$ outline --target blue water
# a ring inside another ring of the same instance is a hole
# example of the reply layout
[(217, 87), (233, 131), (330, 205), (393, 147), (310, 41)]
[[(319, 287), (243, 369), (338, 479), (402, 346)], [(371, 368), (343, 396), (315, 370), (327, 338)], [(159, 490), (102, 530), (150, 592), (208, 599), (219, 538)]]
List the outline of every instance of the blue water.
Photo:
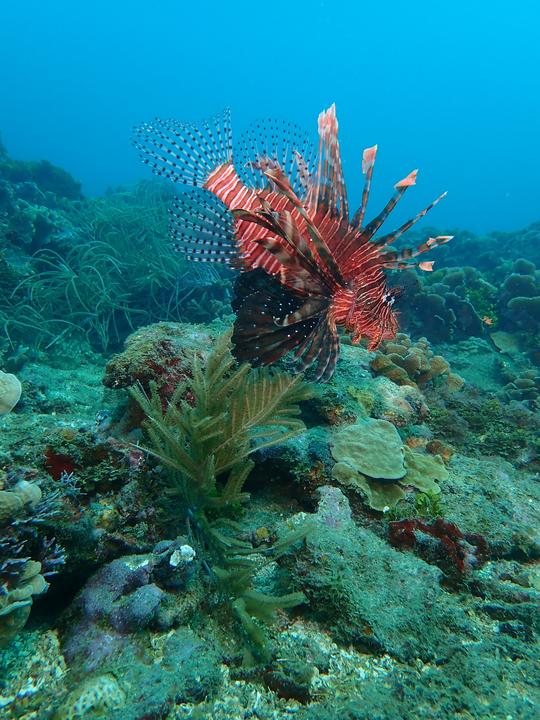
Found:
[(393, 183), (415, 167), (421, 167), (418, 187), (404, 212), (407, 216), (447, 188), (449, 195), (430, 219), (441, 228), (465, 227), (477, 231), (518, 228), (539, 218), (538, 193), (540, 94), (537, 87), (540, 47), (536, 37), (540, 14), (538, 3), (475, 2), (459, 0), (448, 2), (327, 2), (202, 2), (122, 0), (118, 1), (29, 0), (15, 3), (3, 2), (0, 11), (0, 132), (11, 156), (23, 159), (45, 158), (67, 169), (82, 181), (85, 194), (99, 194), (107, 188), (149, 176), (129, 144), (131, 126), (157, 115), (195, 121), (230, 105), (236, 131), (261, 115), (287, 118), (312, 129), (315, 136), (317, 112), (336, 101), (347, 182), (353, 201), (361, 192), (360, 158), (363, 147), (379, 142), (380, 149), (372, 208), (386, 199)]

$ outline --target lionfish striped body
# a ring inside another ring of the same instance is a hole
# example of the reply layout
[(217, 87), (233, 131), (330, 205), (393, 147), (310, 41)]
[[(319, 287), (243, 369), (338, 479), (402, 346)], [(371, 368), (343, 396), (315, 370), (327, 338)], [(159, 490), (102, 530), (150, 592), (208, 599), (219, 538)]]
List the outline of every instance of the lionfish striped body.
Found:
[(379, 238), (373, 238), (408, 187), (415, 183), (416, 170), (395, 185), (395, 194), (371, 223), (364, 222), (377, 146), (364, 150), (362, 168), (366, 179), (360, 208), (350, 218), (337, 134), (337, 122), (334, 105), (319, 116), (318, 162), (306, 136), (302, 136), (295, 126), (261, 122), (242, 137), (233, 161), (229, 114), (199, 126), (159, 120), (135, 128), (135, 143), (143, 160), (156, 174), (194, 188), (191, 192), (178, 194), (171, 211), (170, 230), (178, 248), (192, 260), (227, 263), (243, 271), (237, 281), (234, 308), (237, 314), (233, 335), (234, 353), (239, 360), (247, 360), (256, 365), (268, 365), (293, 351), (298, 372), (313, 366), (317, 379), (328, 380), (334, 371), (339, 354), (338, 327), (351, 334), (353, 344), (367, 338), (370, 349), (395, 336), (398, 327), (394, 304), (397, 292), (387, 286), (384, 270), (413, 267), (431, 271), (433, 262), (413, 262), (418, 255), (451, 239), (449, 235), (430, 238), (417, 248), (393, 252), (388, 247), (431, 209), (444, 194), (397, 230)]

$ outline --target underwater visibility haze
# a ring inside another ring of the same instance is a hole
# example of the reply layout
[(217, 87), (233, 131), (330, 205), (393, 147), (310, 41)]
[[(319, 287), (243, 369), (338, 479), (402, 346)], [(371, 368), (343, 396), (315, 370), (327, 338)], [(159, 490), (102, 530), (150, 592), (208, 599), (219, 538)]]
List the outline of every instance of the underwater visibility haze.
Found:
[(0, 718), (31, 720), (242, 720), (530, 720), (540, 716), (540, 568), (540, 209), (537, 189), (540, 160), (537, 26), (540, 14), (534, 3), (361, 3), (343, 2), (249, 3), (35, 2), (0, 7)]

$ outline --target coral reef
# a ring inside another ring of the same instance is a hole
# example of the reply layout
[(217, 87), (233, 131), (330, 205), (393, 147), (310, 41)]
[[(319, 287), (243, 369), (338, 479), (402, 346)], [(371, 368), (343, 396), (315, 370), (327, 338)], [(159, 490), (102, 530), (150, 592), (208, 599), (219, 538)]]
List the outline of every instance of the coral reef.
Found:
[(4, 156), (0, 163), (0, 239), (4, 240), (1, 257), (0, 316), (11, 345), (31, 339), (33, 346), (48, 348), (68, 337), (86, 337), (96, 349), (103, 351), (120, 345), (126, 335), (138, 326), (161, 320), (206, 321), (229, 312), (230, 273), (215, 270), (212, 266), (188, 265), (180, 253), (174, 253), (166, 240), (166, 208), (170, 196), (158, 185), (143, 183), (131, 190), (119, 190), (102, 198), (82, 200), (80, 186), (66, 173), (47, 163), (23, 163)]
[[(324, 617), (335, 638), (368, 650), (387, 653), (404, 661), (413, 657), (440, 657), (451, 651), (456, 632), (463, 638), (474, 637), (476, 631), (473, 624), (466, 619), (464, 610), (454, 598), (441, 589), (442, 572), (434, 566), (394, 550), (372, 532), (355, 524), (346, 498), (338, 488), (324, 487), (320, 489), (319, 507), (314, 519), (315, 529), (307, 538), (307, 551), (296, 556), (293, 575), (300, 582), (308, 598), (311, 612), (315, 617)], [(416, 582), (410, 581), (413, 574)]]
[[(253, 585), (253, 577), (261, 568), (260, 559), (264, 555), (250, 544), (231, 537), (227, 531), (241, 529), (223, 516), (229, 510), (247, 501), (249, 497), (242, 488), (254, 465), (249, 456), (254, 452), (279, 444), (297, 435), (304, 429), (297, 403), (310, 397), (310, 389), (302, 384), (302, 377), (252, 370), (245, 364), (235, 369), (229, 346), (231, 336), (227, 333), (220, 337), (206, 359), (203, 372), (195, 355), (192, 359), (191, 404), (183, 398), (187, 384), (179, 383), (165, 411), (154, 382), (149, 397), (140, 386), (131, 390), (148, 418), (146, 429), (152, 454), (172, 470), (169, 482), (169, 512), (199, 536), (199, 549), (207, 554), (206, 562), (222, 585), (256, 653), (263, 657), (268, 655), (265, 638), (256, 620), (271, 621), (276, 608), (294, 607), (304, 601), (301, 592), (274, 597), (258, 591)], [(274, 560), (306, 534), (307, 529), (301, 529), (276, 541), (269, 549)]]
[[(24, 519), (37, 511), (43, 494), (36, 484), (20, 479), (16, 484), (0, 491), (0, 647), (7, 644), (25, 624), (30, 614), (33, 597), (47, 591), (48, 584), (44, 576), (46, 572), (40, 561), (31, 559), (26, 553), (29, 538), (24, 527)], [(22, 521), (22, 527), (17, 526), (17, 521)]]
[(423, 337), (414, 342), (406, 335), (399, 332), (394, 341), (384, 342), (371, 361), (370, 366), (375, 375), (382, 375), (399, 385), (411, 385), (423, 388), (427, 385), (436, 383), (440, 386), (444, 385), (451, 390), (459, 390), (463, 384), (463, 379), (451, 372), (449, 364), (442, 356), (434, 354), (427, 339)]

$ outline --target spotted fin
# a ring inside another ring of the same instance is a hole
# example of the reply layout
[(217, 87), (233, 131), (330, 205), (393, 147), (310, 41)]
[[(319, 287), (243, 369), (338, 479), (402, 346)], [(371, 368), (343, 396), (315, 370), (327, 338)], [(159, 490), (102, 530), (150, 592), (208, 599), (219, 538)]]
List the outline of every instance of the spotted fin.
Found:
[(235, 144), (234, 163), (240, 177), (245, 184), (252, 188), (263, 189), (267, 188), (268, 180), (263, 173), (269, 162), (287, 175), (296, 194), (303, 200), (307, 195), (313, 183), (315, 164), (315, 150), (310, 137), (303, 129), (293, 123), (269, 119), (262, 119), (254, 123), (243, 133)]
[(272, 364), (292, 351), (300, 361), (294, 370), (298, 371), (313, 367), (317, 379), (328, 378), (333, 371), (337, 357), (335, 344), (330, 343), (328, 349), (322, 346), (331, 338), (325, 328), (327, 322), (328, 300), (313, 301), (307, 313), (308, 302), (288, 291), (277, 281), (259, 270), (239, 275), (236, 281), (233, 308), (237, 314), (232, 337), (234, 355), (240, 361), (247, 361), (255, 366)]
[(328, 315), (324, 314), (320, 318), (316, 330), (295, 350), (295, 355), (298, 359), (296, 371), (303, 372), (311, 367), (316, 379), (322, 382), (328, 381), (332, 376), (338, 360), (340, 351), (339, 339), (335, 325), (329, 321)]
[(227, 108), (222, 114), (199, 124), (186, 124), (171, 119), (163, 120), (158, 118), (135, 127), (133, 133), (133, 143), (139, 152), (142, 162), (149, 166), (155, 174), (180, 184), (202, 187), (212, 172), (219, 166), (232, 160), (232, 137), (230, 119), (230, 112)]
[(169, 213), (169, 233), (175, 249), (183, 253), (191, 260), (201, 262), (214, 262), (230, 264), (240, 260), (237, 242), (234, 231), (234, 218), (225, 205), (211, 193), (204, 190), (195, 189), (188, 193), (182, 193), (175, 198)]

